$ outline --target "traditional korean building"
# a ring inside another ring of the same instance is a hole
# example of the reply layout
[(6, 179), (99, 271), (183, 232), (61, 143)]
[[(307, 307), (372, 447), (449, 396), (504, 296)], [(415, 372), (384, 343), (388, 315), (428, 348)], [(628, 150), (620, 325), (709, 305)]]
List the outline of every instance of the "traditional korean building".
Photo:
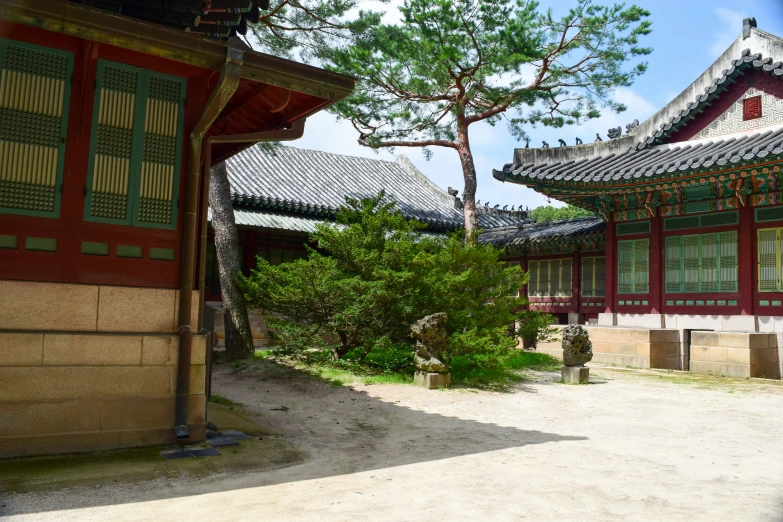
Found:
[[(347, 196), (358, 199), (375, 196), (383, 189), (387, 197), (406, 218), (419, 220), (426, 225), (425, 233), (441, 234), (462, 229), (464, 222), (462, 202), (454, 189), (443, 190), (424, 175), (403, 154), (391, 161), (335, 154), (286, 146), (271, 148), (251, 147), (226, 161), (240, 243), (243, 270), (247, 275), (259, 256), (274, 264), (292, 260), (305, 255), (309, 236), (319, 223), (332, 219)], [(213, 238), (210, 232), (207, 254), (206, 283), (206, 300), (211, 306), (205, 310), (207, 324), (214, 327), (217, 346), (223, 343), (223, 323), (220, 311), (220, 286)], [(531, 222), (526, 211), (497, 209), (487, 206), (479, 206), (479, 223), (483, 228), (514, 227)], [(261, 316), (251, 313), (251, 326), (256, 346), (263, 346), (267, 340), (267, 331)], [(219, 312), (213, 321), (213, 309)]]
[(354, 80), (319, 69), (255, 52), (230, 36), (243, 31), (263, 6), (255, 0), (219, 0), (187, 2), (23, 0), (4, 0), (0, 5), (0, 456), (76, 451), (204, 440), (207, 336), (200, 323), (206, 246), (208, 167), (262, 140), (284, 141), (302, 136), (305, 118), (352, 92)]
[[(604, 223), (605, 252), (589, 263), (586, 252), (599, 256), (599, 250), (585, 249), (579, 240), (571, 247), (556, 244), (557, 253), (548, 253), (546, 269), (536, 248), (538, 280), (527, 288), (530, 302), (550, 311), (552, 301), (566, 301), (568, 310), (586, 311), (587, 292), (596, 289), (595, 269), (603, 269), (601, 309), (596, 319), (597, 326), (626, 328), (594, 329), (600, 360), (625, 365), (683, 369), (704, 373), (779, 378), (783, 327), (783, 149), (783, 39), (758, 29), (754, 19), (746, 19), (740, 37), (682, 93), (642, 124), (631, 123), (622, 137), (620, 127), (609, 132), (613, 139), (569, 147), (515, 150), (513, 162), (494, 172), (498, 181), (524, 185), (550, 197), (599, 213)], [(571, 254), (572, 280), (560, 275), (572, 249), (580, 254)], [(579, 269), (573, 268), (576, 255), (584, 257)]]

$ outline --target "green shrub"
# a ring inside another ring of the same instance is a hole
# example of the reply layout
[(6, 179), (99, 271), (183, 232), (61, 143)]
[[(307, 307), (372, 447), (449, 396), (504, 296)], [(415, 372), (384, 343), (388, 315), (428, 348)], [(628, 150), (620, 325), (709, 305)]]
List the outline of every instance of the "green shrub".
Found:
[(256, 269), (241, 282), (252, 308), (282, 315), (267, 318), (282, 352), (311, 360), (328, 352), (336, 359), (395, 372), (412, 369), (410, 325), (425, 316), (437, 312), (447, 312), (449, 342), (446, 358), (469, 354), (485, 366), (495, 366), (514, 349), (516, 342), (508, 327), (522, 318), (521, 308), (526, 302), (517, 294), (529, 277), (516, 266), (509, 266), (500, 260), (503, 251), (489, 245), (468, 245), (459, 233), (441, 237), (421, 234), (422, 224), (404, 217), (381, 195), (361, 200), (348, 199), (336, 216), (336, 222), (320, 224), (310, 238), (319, 250), (309, 249), (308, 258), (274, 266), (259, 257)]

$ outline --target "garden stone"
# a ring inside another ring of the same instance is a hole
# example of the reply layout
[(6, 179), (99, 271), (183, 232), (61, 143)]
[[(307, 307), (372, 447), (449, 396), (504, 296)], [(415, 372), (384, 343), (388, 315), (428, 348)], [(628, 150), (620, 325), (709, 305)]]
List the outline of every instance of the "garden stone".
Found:
[(414, 383), (415, 385), (424, 387), (428, 389), (432, 389), (448, 387), (450, 383), (450, 373), (431, 373), (420, 371), (416, 371), (414, 378)]
[(565, 366), (582, 366), (593, 358), (592, 345), (586, 329), (579, 325), (570, 325), (563, 329), (562, 335), (563, 358)]
[(443, 361), (443, 352), (446, 347), (447, 334), (445, 324), (448, 318), (446, 313), (441, 312), (427, 316), (411, 325), (411, 336), (417, 340), (414, 355), (414, 363), (417, 369), (415, 383), (431, 389), (440, 386), (448, 386), (450, 379), (447, 366)]
[(563, 359), (565, 364), (562, 369), (562, 374), (563, 382), (567, 384), (587, 384), (589, 381), (589, 368), (584, 367), (584, 364), (590, 361), (593, 357), (592, 344), (589, 338), (587, 330), (581, 326), (577, 325), (570, 325), (563, 329), (562, 334)]

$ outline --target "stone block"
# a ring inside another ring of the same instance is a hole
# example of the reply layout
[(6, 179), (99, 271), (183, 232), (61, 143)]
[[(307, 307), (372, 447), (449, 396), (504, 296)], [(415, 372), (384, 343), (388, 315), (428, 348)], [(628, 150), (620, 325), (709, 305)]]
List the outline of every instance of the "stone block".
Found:
[(709, 346), (717, 346), (722, 345), (720, 337), (721, 333), (713, 332), (695, 331), (691, 333), (690, 345)]
[(71, 365), (109, 365), (113, 366), (136, 365), (141, 364), (141, 352), (142, 336), (95, 334), (85, 335), (63, 334), (45, 334), (44, 339), (44, 349), (43, 364), (64, 366)]
[(721, 332), (719, 335), (719, 346), (738, 348), (749, 348), (750, 344), (750, 334), (734, 332)]
[(563, 366), (561, 371), (562, 379), (565, 384), (585, 384), (589, 383), (589, 368), (582, 366)]
[(205, 394), (206, 378), (206, 369), (205, 365), (191, 364), (189, 391), (192, 394)]
[(100, 298), (98, 310), (98, 331), (105, 332), (171, 333), (176, 330), (176, 290), (165, 289), (102, 286), (100, 289)]
[(30, 401), (0, 402), (0, 433), (3, 437), (12, 436), (26, 436), (43, 434), (91, 431), (98, 431), (101, 427), (101, 406), (99, 400), (74, 400), (72, 401), (48, 401), (40, 402)]
[(656, 357), (654, 356), (650, 358), (650, 368), (661, 369), (682, 370), (682, 362), (680, 357)]
[(777, 364), (779, 361), (779, 353), (777, 348), (768, 348), (764, 349), (753, 349), (749, 350), (749, 364)]
[(432, 373), (417, 371), (414, 377), (414, 384), (417, 386), (421, 386), (430, 389), (449, 387), (450, 382), (450, 373), (441, 374), (439, 373)]
[(159, 446), (177, 444), (190, 444), (203, 441), (203, 438), (200, 440), (189, 439), (181, 441), (176, 439), (175, 433), (173, 427), (168, 427), (164, 428), (139, 429), (129, 430), (125, 430), (117, 432), (118, 436), (117, 448), (126, 448), (146, 446)]
[(646, 329), (635, 329), (637, 330), (632, 330), (631, 335), (631, 340), (638, 343), (648, 343), (652, 342), (652, 330)]
[(206, 421), (206, 396), (202, 394), (193, 394), (189, 396), (188, 415), (188, 424), (193, 425), (203, 425)]
[(752, 349), (765, 349), (772, 346), (776, 346), (776, 340), (774, 334), (760, 333), (750, 333), (749, 336), (749, 347)]
[(120, 432), (99, 432), (75, 433), (65, 433), (16, 437), (0, 437), (0, 458), (69, 453), (93, 451), (103, 451), (119, 448)]
[(176, 365), (178, 358), (178, 337), (174, 335), (146, 335), (142, 337), (142, 365)]
[(43, 334), (5, 333), (0, 333), (0, 365), (5, 366), (28, 366), (41, 365), (43, 358)]
[(649, 342), (654, 343), (677, 343), (681, 342), (680, 337), (680, 331), (675, 329), (650, 329), (649, 332)]
[(724, 346), (709, 346), (709, 361), (714, 362), (720, 362), (724, 363), (727, 362), (728, 355), (727, 352), (728, 348)]
[(101, 401), (101, 430), (134, 430), (152, 428), (167, 427), (173, 430), (174, 422), (174, 396), (150, 398), (126, 398), (106, 399)]
[(0, 280), (0, 295), (6, 305), (0, 315), (0, 330), (43, 331), (96, 331), (98, 295), (98, 286), (54, 283), (46, 283)]
[(633, 342), (594, 341), (592, 344), (593, 353), (607, 353), (614, 354), (637, 355), (637, 343)]
[(727, 315), (725, 316), (721, 316), (721, 331), (758, 332), (758, 324), (755, 315)]
[(191, 346), (191, 364), (205, 364), (206, 360), (207, 335), (193, 335)]
[(690, 366), (690, 371), (695, 374), (703, 374), (720, 375), (741, 378), (750, 377), (751, 365), (732, 364), (723, 362), (695, 361), (691, 359)]
[(576, 313), (569, 312), (567, 318), (568, 325), (569, 324), (585, 324), (584, 314)]
[(595, 353), (592, 362), (613, 365), (621, 367), (627, 367), (649, 369), (650, 367), (650, 358), (648, 357), (635, 356), (619, 354), (601, 353)]
[(598, 325), (601, 326), (609, 326), (609, 327), (617, 325), (617, 314), (613, 313), (598, 313)]
[(43, 366), (39, 367), (0, 367), (0, 383), (3, 383), (3, 399), (8, 401), (37, 400), (54, 400), (92, 398), (165, 396), (172, 393), (171, 370), (163, 366), (91, 366), (87, 367), (73, 366)]
[(727, 355), (726, 362), (734, 364), (742, 364), (746, 365), (751, 364), (751, 350), (746, 348), (727, 348)]
[(709, 361), (709, 346), (690, 345), (690, 361)]
[[(193, 290), (192, 292), (190, 326), (195, 333), (198, 329), (199, 320), (198, 313), (200, 296), (200, 292), (197, 290)], [(180, 292), (178, 288), (177, 290), (171, 290), (174, 294), (174, 319), (173, 328), (176, 329), (178, 322)]]
[(650, 344), (650, 356), (663, 357), (678, 357), (680, 354), (680, 347), (679, 343), (675, 342), (659, 342)]

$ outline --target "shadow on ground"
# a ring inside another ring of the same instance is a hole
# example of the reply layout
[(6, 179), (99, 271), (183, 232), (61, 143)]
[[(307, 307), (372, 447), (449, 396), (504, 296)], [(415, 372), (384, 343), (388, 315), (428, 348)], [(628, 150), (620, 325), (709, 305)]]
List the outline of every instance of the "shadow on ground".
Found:
[[(99, 454), (19, 459), (0, 461), (0, 517), (6, 515), (155, 500), (314, 479), (426, 462), (535, 444), (587, 440), (583, 437), (528, 430), (442, 415), (383, 401), (351, 386), (339, 386), (296, 369), (268, 361), (236, 371), (224, 364), (216, 368), (212, 391), (242, 405), (210, 405), (210, 415), (221, 429), (236, 428), (253, 434), (254, 438), (216, 457), (164, 461), (158, 457), (159, 448), (146, 448)], [(470, 393), (466, 391), (417, 390), (411, 390), (422, 404), (442, 393)]]

